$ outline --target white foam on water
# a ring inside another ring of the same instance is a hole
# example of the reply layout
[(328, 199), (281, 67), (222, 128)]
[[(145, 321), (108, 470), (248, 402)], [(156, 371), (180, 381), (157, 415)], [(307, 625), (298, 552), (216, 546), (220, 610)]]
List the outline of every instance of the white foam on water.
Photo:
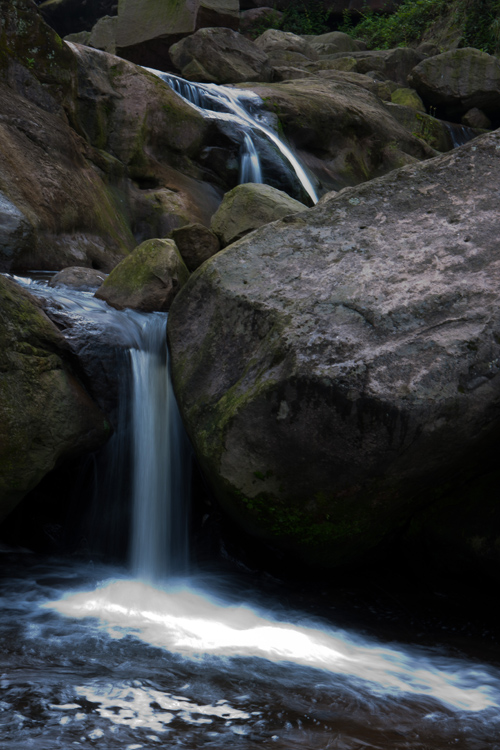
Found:
[(497, 674), (480, 666), (469, 665), (465, 662), (378, 644), (367, 640), (355, 639), (342, 632), (279, 621), (249, 606), (221, 604), (213, 598), (188, 587), (166, 590), (133, 580), (111, 581), (96, 590), (68, 595), (59, 601), (44, 605), (64, 615), (77, 618), (95, 617), (112, 637), (122, 637), (126, 632), (149, 644), (189, 658), (199, 658), (206, 655), (224, 657), (260, 657), (275, 663), (288, 662), (363, 681), (367, 690), (373, 694), (408, 695), (431, 697), (456, 710), (476, 712), (500, 705), (500, 680)]

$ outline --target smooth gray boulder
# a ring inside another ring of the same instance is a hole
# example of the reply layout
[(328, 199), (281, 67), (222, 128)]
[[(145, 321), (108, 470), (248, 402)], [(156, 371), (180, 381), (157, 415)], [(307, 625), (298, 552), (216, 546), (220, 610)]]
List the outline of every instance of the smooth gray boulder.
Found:
[(498, 200), (493, 186), (500, 180), (500, 133), (491, 133), (445, 155), (404, 168), (369, 183), (344, 190), (312, 209), (263, 227), (213, 257), (190, 280), (172, 305), (168, 327), (175, 389), (184, 421), (206, 476), (222, 506), (249, 531), (284, 548), (307, 563), (333, 566), (358, 560), (396, 535), (416, 511), (485, 469), (484, 461), (497, 461), (500, 426), (500, 258)]
[(282, 191), (264, 184), (246, 183), (234, 188), (226, 194), (219, 208), (212, 218), (211, 229), (219, 239), (222, 247), (226, 246), (261, 226), (290, 214), (295, 214), (306, 209), (305, 205), (292, 198)]

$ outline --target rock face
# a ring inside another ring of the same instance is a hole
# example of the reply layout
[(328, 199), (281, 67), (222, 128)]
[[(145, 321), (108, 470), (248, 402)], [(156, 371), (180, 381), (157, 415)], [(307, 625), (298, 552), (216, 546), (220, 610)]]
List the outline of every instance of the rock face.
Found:
[(168, 320), (174, 382), (184, 420), (207, 477), (224, 507), (249, 530), (313, 562), (330, 565), (352, 561), (389, 538), (420, 508), (496, 461), (500, 424), (500, 257), (497, 197), (492, 187), (500, 177), (500, 135), (494, 132), (444, 156), (405, 168), (367, 184), (345, 190), (312, 209), (260, 229), (218, 254), (193, 276), (174, 303)]
[(154, 311), (168, 311), (175, 296), (188, 279), (189, 273), (174, 242), (170, 240), (153, 239), (142, 243), (123, 261), (112, 271), (94, 295), (118, 309), (127, 307), (147, 312)]
[(449, 117), (465, 114), (470, 108), (479, 108), (487, 114), (498, 114), (500, 107), (500, 64), (496, 58), (474, 48), (465, 48), (451, 51), (423, 60), (412, 72), (408, 80), (426, 102), (437, 107)]
[(96, 449), (106, 441), (110, 431), (104, 417), (78, 382), (65, 360), (65, 340), (40, 309), (32, 297), (7, 278), (0, 276), (0, 348), (1, 352), (0, 375), (0, 519), (6, 516), (24, 496), (64, 457)]
[(356, 85), (338, 80), (314, 79), (304, 79), (269, 85), (252, 85), (252, 89), (264, 100), (267, 109), (277, 115), (284, 133), (297, 150), (305, 164), (314, 172), (327, 189), (336, 189), (361, 182), (418, 159), (428, 158), (436, 153), (397, 123), (376, 96)]
[(306, 206), (290, 197), (284, 192), (263, 184), (246, 183), (238, 186), (226, 194), (219, 208), (212, 218), (211, 229), (219, 239), (222, 247), (226, 246), (261, 226), (291, 214), (296, 214), (305, 210)]
[(271, 70), (268, 63), (267, 55), (246, 38), (234, 31), (222, 28), (204, 28), (172, 46), (169, 51), (172, 61), (183, 77), (197, 82), (230, 83), (236, 83), (246, 81), (266, 81), (271, 79)]

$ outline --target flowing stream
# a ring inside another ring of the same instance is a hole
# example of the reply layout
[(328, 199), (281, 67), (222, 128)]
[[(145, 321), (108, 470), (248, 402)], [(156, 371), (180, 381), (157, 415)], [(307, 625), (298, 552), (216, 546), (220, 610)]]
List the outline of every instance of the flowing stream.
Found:
[(0, 549), (1, 568), (0, 747), (4, 750), (50, 750), (75, 747), (132, 750), (155, 747), (192, 749), (201, 747), (249, 750), (261, 747), (358, 750), (442, 750), (447, 747), (465, 750), (500, 749), (500, 667), (437, 643), (431, 648), (411, 644), (411, 634), (402, 634), (399, 644), (383, 637), (383, 632), (364, 634), (359, 626), (347, 627), (336, 620), (335, 597), (328, 617), (308, 614), (292, 602), (278, 580), (272, 581), (266, 591), (255, 586), (252, 574), (224, 578), (195, 569), (188, 575), (186, 498), (188, 494), (189, 452), (169, 382), (165, 336), (166, 315), (114, 311), (88, 293), (48, 289), (43, 283), (20, 280), (68, 320), (68, 339), (82, 329), (92, 339), (110, 331), (128, 353), (132, 387), (132, 439), (127, 454), (121, 454), (119, 429), (114, 438), (119, 457), (106, 462), (111, 473), (131, 468), (130, 493), (132, 508), (130, 565), (120, 567), (86, 558), (47, 559), (23, 550)]

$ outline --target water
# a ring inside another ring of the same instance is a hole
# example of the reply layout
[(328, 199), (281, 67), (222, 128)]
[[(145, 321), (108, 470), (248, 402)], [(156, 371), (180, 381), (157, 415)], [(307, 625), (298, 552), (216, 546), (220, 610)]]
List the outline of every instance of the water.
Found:
[(477, 136), (477, 134), (474, 129), (467, 126), (443, 121), (449, 133), (452, 142), (453, 148), (457, 148), (465, 144)]
[[(29, 286), (71, 322), (67, 336), (75, 338), (78, 326), (100, 339), (109, 328), (131, 355), (135, 446), (132, 451), (133, 482), (132, 562), (128, 568), (100, 564), (90, 559), (48, 559), (20, 550), (0, 548), (0, 747), (4, 750), (49, 750), (99, 746), (107, 749), (134, 750), (157, 747), (255, 750), (265, 745), (283, 750), (335, 748), (345, 750), (443, 750), (446, 746), (466, 750), (500, 750), (500, 667), (440, 642), (417, 646), (418, 632), (405, 632), (399, 643), (391, 640), (382, 626), (363, 633), (352, 613), (342, 614), (338, 590), (327, 594), (331, 615), (312, 614), (293, 605), (293, 592), (275, 579), (259, 580), (251, 573), (228, 577), (193, 571), (189, 577), (166, 578), (170, 565), (182, 567), (186, 552), (182, 539), (186, 516), (168, 535), (172, 506), (184, 505), (183, 471), (176, 488), (168, 477), (181, 458), (168, 458), (173, 443), (185, 454), (166, 374), (165, 315), (115, 311), (86, 293), (52, 290), (35, 281)], [(180, 548), (172, 556), (169, 547), (180, 541)]]
[(166, 340), (166, 321), (164, 316), (155, 316), (144, 326), (141, 347), (130, 349), (133, 379), (132, 433), (133, 439), (133, 502), (131, 559), (132, 571), (140, 578), (155, 581), (172, 574), (186, 573), (188, 566), (188, 550), (187, 509), (190, 491), (189, 474), (190, 470), (189, 451), (169, 376)]
[(239, 184), (250, 183), (262, 183), (262, 171), (259, 157), (252, 139), (248, 133), (245, 133), (243, 143), (241, 149), (240, 159)]
[(247, 166), (251, 160), (246, 157), (251, 152), (253, 179), (243, 181), (263, 182), (259, 159), (253, 137), (254, 133), (262, 135), (276, 146), (282, 156), (292, 168), (301, 186), (314, 205), (318, 200), (314, 186), (300, 162), (289, 147), (282, 141), (278, 135), (266, 122), (268, 115), (265, 111), (261, 99), (251, 91), (210, 84), (191, 83), (172, 74), (150, 69), (149, 70), (162, 79), (177, 93), (201, 111), (205, 116), (233, 123), (243, 135), (243, 142), (241, 152), (240, 176), (249, 174)]

